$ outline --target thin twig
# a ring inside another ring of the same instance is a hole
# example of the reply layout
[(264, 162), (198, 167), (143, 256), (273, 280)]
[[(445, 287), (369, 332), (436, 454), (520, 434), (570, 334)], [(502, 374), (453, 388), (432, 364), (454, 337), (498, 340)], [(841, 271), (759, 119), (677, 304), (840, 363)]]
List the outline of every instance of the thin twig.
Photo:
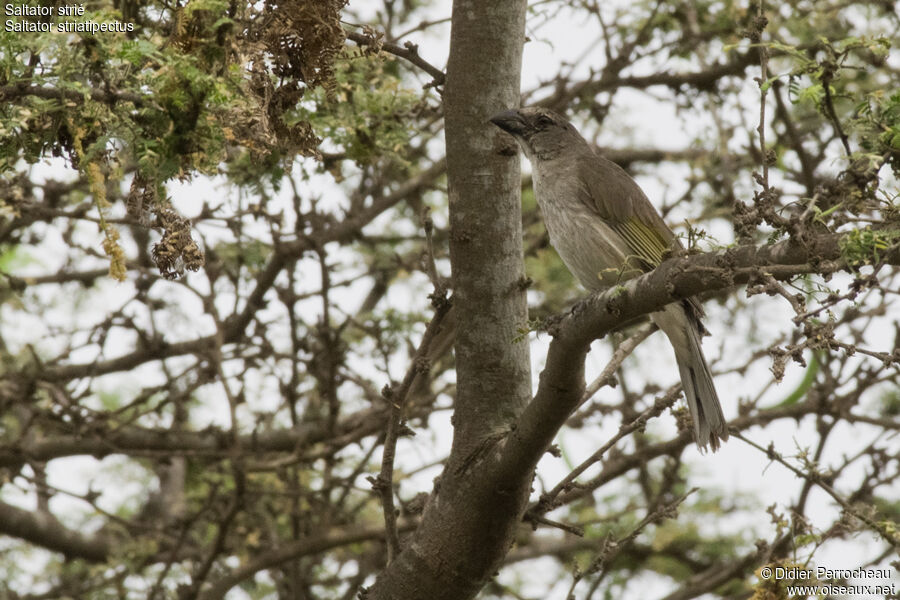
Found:
[(634, 541), (637, 536), (649, 525), (667, 518), (673, 518), (677, 516), (677, 509), (688, 497), (700, 489), (695, 487), (670, 503), (662, 505), (650, 513), (627, 534), (615, 540), (607, 538), (597, 556), (593, 559), (588, 567), (582, 572), (577, 572), (573, 578), (567, 597), (574, 598), (574, 590), (577, 584), (587, 575), (591, 575), (598, 572), (600, 573), (585, 598), (589, 599), (606, 575), (613, 560), (618, 554)]
[(900, 549), (900, 534), (892, 530), (868, 516), (854, 507), (823, 479), (822, 475), (814, 471), (806, 472), (788, 463), (774, 448), (774, 444), (770, 444), (769, 448), (764, 448), (737, 432), (732, 432), (733, 435), (752, 447), (766, 454), (769, 459), (785, 467), (797, 476), (814, 484), (834, 499), (842, 508), (845, 512), (864, 523), (895, 549)]
[(428, 325), (409, 367), (399, 387), (385, 386), (383, 394), (390, 404), (382, 458), (381, 470), (378, 476), (368, 478), (375, 491), (379, 492), (382, 501), (388, 549), (387, 562), (390, 563), (400, 552), (399, 532), (397, 526), (397, 515), (394, 504), (393, 491), (393, 472), (397, 441), (403, 429), (402, 417), (404, 405), (413, 381), (418, 373), (429, 368), (426, 364), (430, 345), (441, 328), (441, 323), (452, 305), (443, 295), (434, 297), (435, 314)]
[(844, 148), (848, 156), (852, 154), (848, 138), (842, 127), (834, 106), (833, 97), (831, 91), (831, 83), (834, 77), (834, 71), (839, 67), (831, 61), (828, 61), (824, 66), (821, 79), (824, 96), (824, 103), (827, 115), (833, 126), (837, 135), (841, 141)]
[(680, 386), (673, 386), (665, 395), (657, 399), (653, 406), (642, 413), (630, 423), (621, 425), (618, 432), (586, 460), (576, 467), (551, 490), (541, 496), (537, 504), (527, 512), (529, 518), (545, 513), (554, 508), (556, 499), (560, 494), (576, 485), (575, 480), (592, 465), (599, 461), (605, 453), (624, 437), (637, 430), (644, 428), (649, 420), (658, 416), (667, 408), (671, 406), (677, 400), (681, 390)]
[(760, 149), (762, 160), (762, 184), (764, 193), (769, 193), (769, 181), (768, 177), (769, 157), (766, 146), (765, 126), (766, 122), (766, 106), (769, 52), (767, 46), (759, 42), (767, 22), (764, 11), (764, 2), (760, 0), (758, 7), (758, 11), (752, 35), (757, 37), (751, 40), (758, 44), (758, 52), (760, 64), (760, 76), (757, 80), (760, 90), (760, 111), (758, 129)]
[(536, 528), (538, 524), (558, 529), (572, 534), (578, 537), (583, 537), (585, 533), (584, 528), (580, 526), (559, 522), (537, 514), (528, 514), (523, 517), (523, 520), (532, 522), (534, 527)]
[(423, 220), (423, 225), (426, 238), (426, 250), (425, 261), (426, 271), (437, 295), (442, 295), (444, 290), (444, 286), (437, 270), (434, 251), (433, 237), (434, 223), (430, 215), (430, 207), (426, 207)]
[(410, 42), (405, 42), (403, 46), (387, 42), (381, 41), (381, 39), (361, 33), (349, 31), (347, 34), (347, 38), (362, 46), (372, 46), (406, 60), (416, 66), (420, 68), (430, 75), (433, 79), (432, 86), (439, 86), (444, 84), (445, 78), (445, 73), (440, 69), (429, 63), (418, 54), (418, 46)]
[(648, 337), (656, 330), (656, 326), (651, 323), (641, 327), (630, 336), (616, 348), (609, 362), (600, 374), (587, 386), (579, 407), (585, 403), (600, 389), (607, 385), (613, 385), (615, 373), (627, 357)]

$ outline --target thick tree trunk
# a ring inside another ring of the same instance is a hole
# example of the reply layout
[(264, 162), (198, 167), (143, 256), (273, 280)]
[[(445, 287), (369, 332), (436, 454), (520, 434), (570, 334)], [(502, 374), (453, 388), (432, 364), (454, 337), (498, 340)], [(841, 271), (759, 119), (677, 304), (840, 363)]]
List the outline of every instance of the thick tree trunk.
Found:
[(531, 397), (528, 342), (516, 342), (527, 320), (520, 208), (520, 181), (518, 163), (498, 146), (501, 134), (487, 122), (493, 114), (518, 104), (526, 0), (455, 0), (453, 7), (451, 43), (444, 100), (450, 207), (450, 241), (454, 302), (458, 323), (456, 343), (457, 393), (454, 415), (454, 441), (447, 467), (425, 510), (421, 526), (368, 592), (368, 598), (458, 600), (474, 597), (495, 572), (509, 548), (529, 495), (531, 479), (529, 472), (503, 473), (496, 451)]
[(528, 343), (516, 343), (527, 320), (520, 208), (520, 180), (517, 148), (513, 159), (497, 145), (504, 138), (487, 120), (502, 109), (518, 105), (524, 25), (525, 2), (510, 0), (499, 2), (458, 1), (454, 3), (453, 26), (445, 96), (445, 122), (450, 210), (450, 253), (453, 272), (454, 303), (459, 316), (456, 349), (458, 383), (454, 420), (455, 432), (452, 458), (466, 458), (485, 438), (509, 427), (531, 396)]

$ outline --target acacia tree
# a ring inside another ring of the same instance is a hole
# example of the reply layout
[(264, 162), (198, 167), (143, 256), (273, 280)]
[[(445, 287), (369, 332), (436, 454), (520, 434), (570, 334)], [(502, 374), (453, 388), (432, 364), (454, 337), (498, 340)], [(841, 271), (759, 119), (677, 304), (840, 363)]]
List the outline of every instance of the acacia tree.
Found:
[[(91, 35), (3, 31), (0, 61), (2, 342), (0, 353), (2, 591), (5, 597), (352, 598), (590, 597), (658, 586), (666, 598), (747, 595), (784, 598), (789, 579), (766, 579), (762, 567), (817, 564), (853, 536), (870, 549), (838, 567), (889, 568), (898, 539), (897, 265), (900, 260), (896, 175), (900, 167), (900, 98), (889, 37), (898, 21), (888, 2), (789, 2), (767, 5), (662, 0), (621, 5), (455, 1), (453, 7), (386, 0), (364, 15), (340, 0), (255, 3), (195, 0), (184, 5), (138, 1), (92, 4), (82, 21), (132, 23), (132, 32)], [(486, 122), (492, 114), (521, 102), (566, 111), (603, 153), (638, 175), (670, 222), (683, 221), (688, 254), (671, 257), (654, 272), (590, 298), (577, 290), (550, 247), (512, 141)], [(705, 300), (714, 337), (706, 342), (734, 438), (715, 456), (697, 457), (664, 346), (645, 318), (670, 301), (695, 295)], [(560, 17), (598, 32), (595, 46), (520, 91), (523, 44), (566, 47), (551, 27)], [(744, 478), (762, 481), (777, 469), (792, 481), (780, 503), (741, 497), (724, 482), (696, 491), (703, 464), (738, 460)], [(666, 113), (686, 133), (681, 148), (655, 134), (650, 145), (628, 142), (661, 126), (627, 112), (633, 106)], [(439, 55), (450, 14), (446, 70)], [(414, 41), (430, 42), (428, 61)]]

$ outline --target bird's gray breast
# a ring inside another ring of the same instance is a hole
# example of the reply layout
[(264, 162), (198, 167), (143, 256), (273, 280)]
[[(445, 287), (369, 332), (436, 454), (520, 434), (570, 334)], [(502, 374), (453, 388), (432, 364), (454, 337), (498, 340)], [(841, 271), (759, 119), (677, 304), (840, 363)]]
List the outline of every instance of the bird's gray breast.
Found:
[(592, 199), (586, 185), (574, 174), (575, 166), (554, 159), (541, 165), (534, 165), (533, 176), (534, 191), (552, 244), (567, 267), (586, 289), (593, 291), (614, 285), (642, 272), (634, 266), (634, 259), (629, 260), (627, 244), (597, 213), (591, 205)]

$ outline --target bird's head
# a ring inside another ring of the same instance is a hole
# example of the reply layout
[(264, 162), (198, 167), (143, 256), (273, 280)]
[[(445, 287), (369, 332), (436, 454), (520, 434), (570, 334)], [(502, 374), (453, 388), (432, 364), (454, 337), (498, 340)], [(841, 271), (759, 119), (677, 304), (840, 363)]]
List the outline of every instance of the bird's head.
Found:
[(554, 111), (540, 107), (523, 107), (525, 108), (507, 110), (492, 117), (490, 121), (499, 128), (514, 136), (528, 158), (533, 161), (535, 157), (544, 160), (556, 158), (565, 148), (575, 148), (586, 143), (571, 123)]

